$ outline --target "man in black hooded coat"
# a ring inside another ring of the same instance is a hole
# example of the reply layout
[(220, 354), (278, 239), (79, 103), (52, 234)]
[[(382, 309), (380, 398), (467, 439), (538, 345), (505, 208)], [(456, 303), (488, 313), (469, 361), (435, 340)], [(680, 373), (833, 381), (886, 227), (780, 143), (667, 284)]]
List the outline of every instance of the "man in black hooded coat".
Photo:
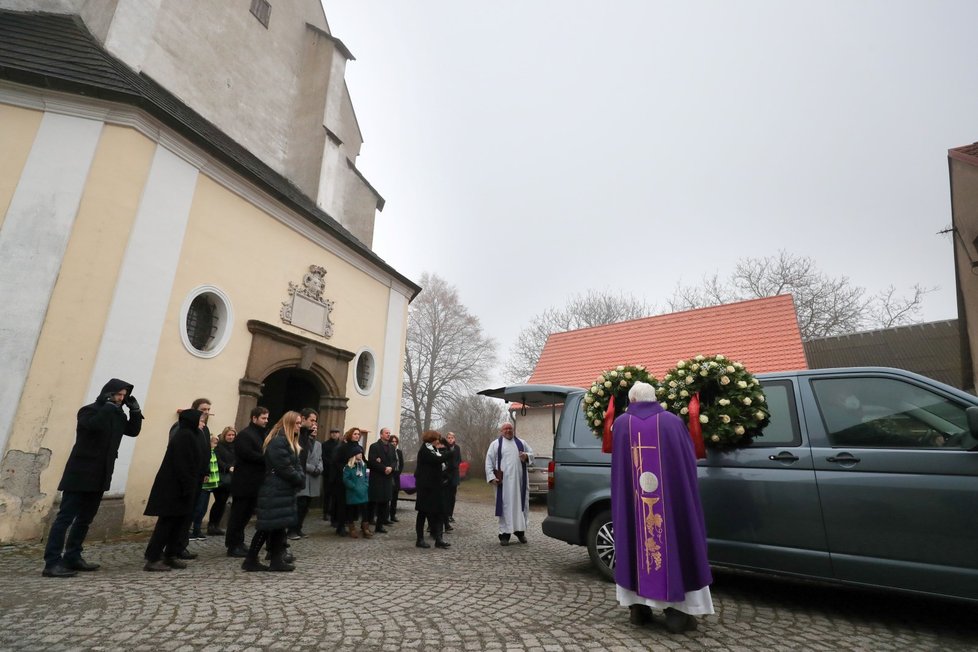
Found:
[[(103, 386), (96, 401), (81, 408), (77, 415), (76, 441), (70, 454), (58, 489), (63, 492), (59, 511), (51, 526), (44, 555), (45, 565), (43, 575), (49, 577), (72, 577), (79, 571), (93, 571), (99, 568), (98, 564), (86, 562), (82, 557), (83, 543), (91, 523), (97, 514), (104, 492), (109, 489), (122, 436), (136, 437), (140, 433), (143, 417), (140, 406), (132, 394), (133, 385), (122, 380), (113, 378)], [(123, 409), (123, 404), (129, 409), (128, 419)]]

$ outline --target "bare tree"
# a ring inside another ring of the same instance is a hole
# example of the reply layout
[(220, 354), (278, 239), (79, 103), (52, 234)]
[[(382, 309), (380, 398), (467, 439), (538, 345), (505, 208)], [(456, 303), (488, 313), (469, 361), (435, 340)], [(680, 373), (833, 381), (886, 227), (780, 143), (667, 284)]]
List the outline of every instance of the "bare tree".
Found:
[(455, 401), (472, 394), (479, 385), (483, 384), (496, 358), (496, 342), (483, 333), (479, 319), (470, 313), (460, 300), (456, 289), (437, 275), (424, 273), (419, 281), (424, 290), (410, 305), (404, 372), (401, 431), (406, 451), (418, 443), (421, 432), (432, 428), (432, 424), (443, 420), (443, 416)]
[(683, 310), (781, 294), (792, 294), (802, 336), (806, 339), (854, 332), (866, 328), (887, 327), (913, 322), (921, 307), (923, 297), (932, 290), (916, 285), (910, 297), (898, 295), (892, 286), (877, 294), (867, 297), (865, 288), (853, 284), (847, 276), (830, 277), (819, 271), (813, 259), (780, 251), (777, 256), (745, 259), (739, 263), (727, 281), (722, 281), (716, 273), (704, 278), (700, 286), (677, 286), (669, 305), (671, 311)]
[(615, 294), (590, 290), (585, 293), (573, 296), (563, 308), (549, 308), (533, 318), (528, 326), (520, 331), (504, 369), (510, 380), (520, 382), (528, 378), (533, 372), (547, 338), (554, 333), (607, 324), (648, 316), (654, 312), (655, 308), (628, 294)]
[(500, 401), (479, 395), (463, 397), (455, 401), (445, 414), (443, 430), (456, 433), (463, 458), (480, 469), (489, 445), (499, 434), (498, 428), (505, 418), (505, 409)]

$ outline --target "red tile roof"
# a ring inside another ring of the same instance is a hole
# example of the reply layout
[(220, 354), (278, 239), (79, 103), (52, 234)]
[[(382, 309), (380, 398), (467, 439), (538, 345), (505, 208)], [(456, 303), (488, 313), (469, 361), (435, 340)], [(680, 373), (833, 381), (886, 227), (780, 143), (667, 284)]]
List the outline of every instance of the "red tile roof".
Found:
[(658, 378), (679, 361), (699, 354), (710, 355), (721, 353), (744, 364), (751, 373), (807, 369), (806, 357), (791, 295), (780, 295), (771, 297), (632, 320), (619, 323), (553, 334), (548, 338), (529, 383), (587, 387), (600, 372), (622, 364), (644, 365)]

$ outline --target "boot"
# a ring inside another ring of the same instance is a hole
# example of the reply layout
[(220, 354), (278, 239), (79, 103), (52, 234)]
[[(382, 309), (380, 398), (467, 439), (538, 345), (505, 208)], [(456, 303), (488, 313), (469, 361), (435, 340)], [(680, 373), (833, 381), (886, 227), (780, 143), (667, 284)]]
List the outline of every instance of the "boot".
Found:
[(452, 545), (440, 538), (437, 538), (435, 542), (435, 547), (445, 549), (449, 548)]
[(696, 622), (695, 618), (685, 613), (673, 608), (666, 608), (664, 611), (666, 629), (671, 633), (676, 634), (696, 629)]
[(272, 555), (271, 562), (268, 569), (269, 571), (278, 572), (291, 572), (295, 570), (295, 566), (289, 563), (284, 560), (284, 554), (282, 551), (278, 551)]
[(360, 533), (352, 522), (347, 524), (347, 528), (348, 536), (355, 539), (360, 537)]
[(629, 615), (630, 624), (640, 626), (646, 624), (652, 620), (652, 616), (651, 609), (646, 605), (634, 604), (629, 607), (630, 614)]
[(161, 560), (157, 560), (155, 561), (148, 561), (144, 566), (144, 571), (157, 572), (168, 572), (172, 569)]
[(423, 538), (419, 538), (416, 543), (416, 547), (423, 548), (429, 548), (431, 547)]
[(361, 531), (364, 537), (365, 538), (369, 539), (373, 537), (373, 533), (370, 529), (368, 521), (361, 521)]
[(241, 565), (241, 570), (248, 572), (255, 572), (268, 571), (269, 567), (261, 563), (256, 559), (245, 558)]
[(164, 558), (163, 563), (169, 567), (173, 569), (187, 569), (187, 563), (175, 557), (169, 556)]

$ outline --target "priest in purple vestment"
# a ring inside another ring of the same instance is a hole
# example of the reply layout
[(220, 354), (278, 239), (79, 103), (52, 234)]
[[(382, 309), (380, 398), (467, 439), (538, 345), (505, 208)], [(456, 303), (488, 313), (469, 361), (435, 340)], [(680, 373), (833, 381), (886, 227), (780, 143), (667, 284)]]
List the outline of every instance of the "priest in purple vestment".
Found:
[(712, 578), (707, 556), (706, 529), (698, 490), (695, 453), (687, 428), (679, 417), (664, 410), (655, 399), (654, 387), (637, 381), (630, 390), (627, 411), (614, 420), (611, 483), (611, 499), (616, 557), (615, 578), (619, 603), (630, 608), (630, 620), (634, 625), (651, 621), (651, 608), (665, 610), (666, 628), (674, 633), (696, 628), (695, 616), (714, 613), (709, 587)]

